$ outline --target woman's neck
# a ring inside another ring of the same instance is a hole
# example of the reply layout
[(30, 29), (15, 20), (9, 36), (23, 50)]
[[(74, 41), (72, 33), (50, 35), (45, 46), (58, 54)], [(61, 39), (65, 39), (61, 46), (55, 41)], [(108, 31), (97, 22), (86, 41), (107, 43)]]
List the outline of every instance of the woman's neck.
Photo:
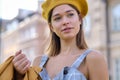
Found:
[(64, 40), (61, 40), (61, 49), (60, 54), (61, 54), (65, 55), (74, 53), (74, 52), (79, 50), (79, 49), (76, 44), (76, 40), (74, 39), (70, 40), (66, 40), (68, 41)]

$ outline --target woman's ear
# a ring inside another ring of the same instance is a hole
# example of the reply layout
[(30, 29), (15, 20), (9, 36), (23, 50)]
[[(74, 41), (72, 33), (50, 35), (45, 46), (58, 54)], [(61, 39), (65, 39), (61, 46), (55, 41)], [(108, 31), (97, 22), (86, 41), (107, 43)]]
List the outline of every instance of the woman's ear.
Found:
[(50, 30), (53, 31), (53, 27), (51, 23), (49, 23)]
[(82, 22), (82, 18), (80, 14), (78, 14), (79, 19), (80, 23), (80, 26)]

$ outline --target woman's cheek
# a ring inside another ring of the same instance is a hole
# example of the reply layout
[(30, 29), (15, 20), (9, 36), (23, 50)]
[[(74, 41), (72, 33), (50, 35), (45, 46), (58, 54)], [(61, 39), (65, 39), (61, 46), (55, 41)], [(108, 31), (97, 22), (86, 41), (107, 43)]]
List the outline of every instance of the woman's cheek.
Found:
[(54, 28), (54, 32), (55, 32), (57, 36), (60, 36), (61, 33), (59, 28), (57, 29), (58, 28)]

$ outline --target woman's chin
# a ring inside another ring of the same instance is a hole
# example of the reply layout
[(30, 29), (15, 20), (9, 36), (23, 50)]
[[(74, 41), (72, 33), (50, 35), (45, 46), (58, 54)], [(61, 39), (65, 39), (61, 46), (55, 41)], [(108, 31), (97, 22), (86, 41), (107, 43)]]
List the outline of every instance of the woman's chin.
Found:
[(64, 40), (71, 40), (75, 38), (75, 36), (67, 35), (61, 38)]

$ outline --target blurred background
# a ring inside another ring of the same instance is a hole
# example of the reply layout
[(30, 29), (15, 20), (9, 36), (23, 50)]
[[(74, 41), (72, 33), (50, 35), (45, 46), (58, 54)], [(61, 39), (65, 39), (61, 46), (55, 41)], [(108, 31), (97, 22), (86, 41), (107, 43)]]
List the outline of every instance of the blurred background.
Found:
[[(45, 53), (45, 50), (49, 43), (49, 28), (47, 22), (42, 18), (41, 13), (42, 9), (41, 8), (41, 4), (45, 1), (43, 0), (0, 0), (0, 64), (6, 60), (9, 56), (14, 55), (16, 51), (21, 50), (22, 50), (24, 54), (26, 54), (28, 58), (32, 63), (34, 59), (34, 58)], [(120, 0), (88, 0), (89, 10), (88, 14), (84, 19), (84, 27), (85, 35), (87, 42), (87, 43), (90, 48), (98, 50), (102, 52), (105, 56), (108, 63), (110, 78), (110, 80), (120, 80)]]

